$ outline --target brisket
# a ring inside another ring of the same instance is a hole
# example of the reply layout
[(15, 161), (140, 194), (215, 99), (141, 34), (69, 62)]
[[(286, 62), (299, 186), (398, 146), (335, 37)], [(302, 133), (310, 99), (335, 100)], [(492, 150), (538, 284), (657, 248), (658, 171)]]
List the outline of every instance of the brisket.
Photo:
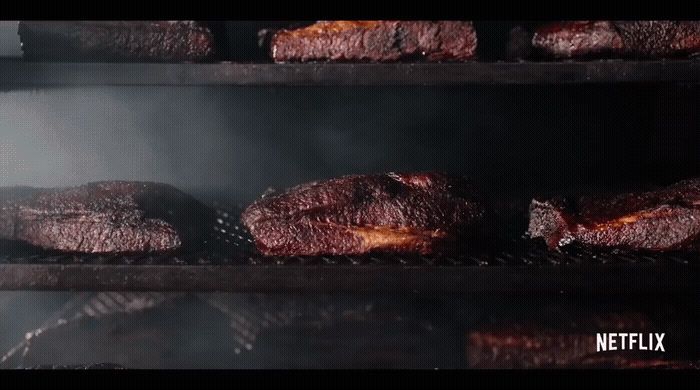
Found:
[(109, 61), (199, 61), (211, 58), (214, 54), (214, 40), (211, 32), (208, 28), (193, 21), (116, 21), (32, 22), (22, 21), (19, 26), (19, 33), (25, 58), (31, 60)]
[(534, 238), (543, 238), (551, 249), (574, 242), (590, 246), (649, 250), (654, 251), (683, 250), (697, 250), (700, 239), (700, 178), (680, 182), (666, 188), (655, 191), (623, 194), (618, 196), (597, 198), (585, 197), (573, 202), (565, 199), (533, 200), (530, 207), (529, 235)]
[(388, 62), (409, 59), (424, 58), (430, 61), (459, 61), (473, 59), (476, 53), (477, 40), (475, 31), (471, 22), (459, 21), (322, 21), (309, 26), (296, 29), (279, 31), (271, 39), (271, 56), (275, 62), (344, 61)]
[(604, 21), (589, 22), (585, 21), (575, 21), (550, 24), (540, 27), (535, 33), (532, 39), (533, 46), (557, 58), (566, 58), (605, 54), (619, 54), (623, 48), (623, 41), (612, 22)]
[(575, 21), (571, 22), (558, 22), (545, 25), (536, 30), (532, 40), (534, 47), (551, 56), (558, 58), (576, 58), (580, 57), (609, 55), (613, 56), (654, 57), (660, 57), (690, 55), (700, 52), (700, 22), (696, 21)]
[(700, 361), (676, 359), (667, 359), (658, 353), (629, 351), (609, 352), (596, 352), (596, 332), (577, 333), (571, 331), (513, 325), (499, 329), (475, 331), (468, 335), (467, 355), (469, 366), (473, 368), (506, 369), (521, 368), (624, 368), (637, 369), (641, 368), (674, 369), (700, 368)]
[(36, 190), (34, 194), (19, 200), (6, 200), (0, 204), (0, 239), (21, 241), (46, 249), (86, 253), (109, 253), (166, 251), (182, 248), (198, 248), (203, 242), (203, 226), (207, 213), (206, 208), (196, 200), (168, 185), (142, 182), (115, 182), (94, 183), (66, 189)]
[(474, 227), (483, 219), (484, 209), (475, 196), (472, 187), (463, 179), (450, 177), (436, 173), (400, 174), (355, 175), (301, 185), (280, 193), (267, 196), (255, 202), (244, 211), (241, 219), (254, 237), (257, 248), (265, 255), (328, 255), (362, 254), (374, 251), (429, 254), (449, 250), (455, 246), (458, 238), (474, 232)]
[[(519, 319), (484, 325), (468, 333), (466, 342), (468, 363), (471, 368), (654, 368), (662, 369), (699, 368), (700, 361), (685, 359), (689, 356), (685, 346), (693, 343), (692, 326), (673, 327), (674, 332), (665, 339), (666, 348), (675, 350), (673, 356), (668, 356), (664, 352), (634, 348), (623, 349), (618, 339), (617, 350), (597, 351), (597, 333), (641, 333), (645, 335), (670, 326), (662, 320), (655, 319), (642, 312), (627, 311), (619, 312), (589, 312), (584, 309), (578, 309), (573, 313), (565, 313), (546, 311), (538, 311), (529, 319)], [(645, 342), (647, 349), (651, 345), (647, 339), (641, 341), (637, 339), (635, 346), (639, 347), (641, 342)]]

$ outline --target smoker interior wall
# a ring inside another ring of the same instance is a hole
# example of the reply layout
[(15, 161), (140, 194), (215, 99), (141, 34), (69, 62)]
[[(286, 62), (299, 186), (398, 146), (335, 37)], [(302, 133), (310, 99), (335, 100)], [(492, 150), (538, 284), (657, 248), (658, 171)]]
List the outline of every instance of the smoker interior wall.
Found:
[(698, 86), (589, 85), (585, 86), (502, 86), (438, 88), (341, 88), (115, 87), (65, 88), (0, 92), (0, 186), (18, 185), (47, 186), (77, 185), (88, 181), (114, 179), (152, 180), (170, 183), (195, 193), (217, 194), (243, 203), (253, 199), (269, 187), (285, 187), (301, 182), (345, 174), (395, 170), (441, 170), (475, 177), (487, 190), (525, 200), (535, 194), (572, 193), (596, 190), (615, 190), (643, 184), (661, 184), (700, 173)]

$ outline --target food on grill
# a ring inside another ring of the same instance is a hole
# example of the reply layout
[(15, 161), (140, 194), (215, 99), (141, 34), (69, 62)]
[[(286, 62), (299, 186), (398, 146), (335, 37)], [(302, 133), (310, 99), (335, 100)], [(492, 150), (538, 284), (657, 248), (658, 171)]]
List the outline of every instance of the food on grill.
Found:
[[(625, 312), (581, 313), (569, 314), (557, 312), (548, 312), (549, 316), (556, 315), (556, 321), (552, 322), (544, 312), (538, 312), (536, 318), (525, 320), (521, 319), (483, 326), (467, 334), (467, 358), (469, 366), (473, 368), (690, 368), (697, 367), (700, 362), (676, 359), (684, 352), (669, 357), (666, 352), (655, 350), (657, 345), (654, 338), (650, 342), (648, 336), (659, 329), (667, 326), (640, 312)], [(677, 350), (693, 339), (689, 329), (676, 329), (673, 335), (667, 334), (663, 342), (665, 351)], [(597, 333), (605, 334), (614, 333), (617, 339), (616, 350), (598, 351)], [(629, 337), (623, 349), (619, 335), (624, 333), (626, 338), (631, 333), (635, 333), (634, 348), (629, 342)]]
[(192, 21), (47, 21), (34, 22), (22, 21), (19, 26), (19, 33), (25, 58), (32, 60), (117, 61), (197, 61), (208, 59), (214, 55), (214, 41), (211, 31), (206, 27)]
[(653, 56), (686, 55), (700, 52), (700, 21), (682, 21), (678, 22), (670, 21), (623, 21), (615, 23), (625, 45), (627, 51), (637, 55), (646, 56)]
[(696, 21), (574, 21), (548, 24), (537, 29), (532, 39), (533, 46), (556, 58), (569, 58), (602, 55), (622, 55), (644, 57), (660, 57), (676, 55), (688, 55), (700, 52), (700, 22)]
[(21, 241), (46, 249), (86, 253), (150, 252), (199, 247), (203, 242), (202, 236), (207, 215), (206, 207), (191, 197), (168, 185), (155, 183), (114, 181), (93, 183), (66, 189), (39, 190), (34, 194), (19, 200), (6, 200), (0, 203), (0, 239)]
[(457, 244), (458, 238), (470, 236), (475, 232), (475, 227), (482, 221), (485, 212), (472, 187), (465, 179), (449, 177), (438, 173), (425, 173), (407, 174), (387, 173), (389, 174), (355, 175), (301, 185), (278, 194), (269, 195), (255, 202), (244, 211), (241, 219), (254, 237), (257, 248), (265, 255), (321, 255), (362, 254), (374, 251), (429, 254), (449, 250)]
[(585, 21), (572, 22), (555, 23), (543, 26), (536, 31), (532, 39), (533, 46), (554, 56), (567, 58), (597, 54), (619, 54), (623, 48), (623, 40), (612, 22), (606, 21), (589, 22)]
[(471, 22), (465, 21), (322, 21), (309, 26), (296, 29), (279, 31), (271, 38), (271, 56), (275, 62), (342, 61), (387, 62), (410, 59), (422, 58), (432, 61), (460, 61), (475, 58), (477, 43), (476, 33)]
[(490, 331), (477, 331), (469, 334), (467, 351), (469, 366), (473, 368), (655, 368), (663, 369), (700, 368), (700, 361), (668, 360), (657, 353), (647, 351), (639, 352), (631, 351), (607, 352), (597, 352), (596, 333), (571, 333), (567, 331), (538, 328), (524, 329), (517, 325)]
[(656, 251), (681, 250), (700, 250), (700, 188), (700, 178), (680, 182), (660, 190), (637, 193), (631, 193), (605, 198), (584, 197), (575, 202), (564, 199), (556, 199), (543, 201), (535, 199), (530, 206), (529, 235), (534, 238), (543, 238), (551, 249), (574, 242), (597, 247), (610, 247)]

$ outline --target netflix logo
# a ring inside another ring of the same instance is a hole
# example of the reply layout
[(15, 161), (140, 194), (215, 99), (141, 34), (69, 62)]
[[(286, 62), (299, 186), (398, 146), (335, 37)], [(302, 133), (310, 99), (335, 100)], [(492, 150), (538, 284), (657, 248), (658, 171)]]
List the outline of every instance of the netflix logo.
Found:
[(658, 351), (665, 352), (663, 341), (666, 333), (597, 333), (596, 338), (596, 348), (597, 352), (614, 351)]

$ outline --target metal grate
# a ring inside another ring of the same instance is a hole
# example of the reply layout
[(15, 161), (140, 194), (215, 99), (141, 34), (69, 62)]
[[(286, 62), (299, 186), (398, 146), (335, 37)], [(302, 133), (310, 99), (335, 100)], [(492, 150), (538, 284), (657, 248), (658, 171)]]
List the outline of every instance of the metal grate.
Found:
[(574, 245), (569, 246), (560, 251), (550, 251), (543, 243), (523, 237), (506, 237), (498, 239), (489, 249), (473, 253), (437, 256), (383, 254), (379, 253), (359, 256), (307, 256), (273, 257), (261, 255), (256, 249), (252, 237), (238, 219), (243, 207), (213, 204), (217, 217), (209, 223), (205, 250), (195, 253), (171, 253), (130, 255), (74, 254), (45, 251), (18, 243), (3, 242), (0, 263), (25, 264), (65, 264), (108, 265), (168, 265), (172, 266), (201, 265), (267, 265), (290, 266), (393, 266), (480, 266), (538, 266), (615, 264), (622, 265), (667, 263), (687, 264), (700, 262), (700, 254), (680, 252), (659, 253), (626, 251), (618, 249), (608, 250), (593, 249)]
[(30, 62), (10, 59), (0, 61), (0, 89), (42, 87), (62, 85), (127, 85), (184, 86), (205, 85), (276, 86), (442, 86), (471, 84), (475, 85), (629, 83), (651, 82), (658, 83), (696, 83), (700, 81), (697, 59), (679, 60), (613, 60), (526, 62), (411, 63), (380, 64), (324, 63), (297, 64), (240, 63), (186, 64)]
[(208, 233), (204, 250), (196, 253), (171, 253), (128, 255), (90, 255), (50, 252), (16, 243), (2, 242), (0, 253), (0, 290), (146, 291), (287, 293), (292, 292), (345, 292), (476, 293), (573, 292), (607, 294), (653, 291), (685, 291), (697, 287), (698, 264), (698, 253), (646, 253), (615, 250), (601, 251), (572, 246), (562, 251), (550, 251), (541, 243), (517, 236), (521, 231), (517, 218), (507, 218), (499, 225), (505, 227), (488, 247), (477, 252), (446, 256), (375, 254), (360, 256), (266, 257), (257, 252), (250, 234), (238, 223), (242, 207), (214, 204), (215, 215), (207, 228)]
[[(45, 320), (41, 326), (25, 333), (25, 337), (18, 343), (0, 357), (0, 368), (17, 367), (17, 361), (22, 359), (29, 351), (35, 338), (51, 330), (64, 326), (70, 322), (74, 322), (86, 318), (98, 319), (120, 313), (129, 314), (143, 311), (157, 306), (169, 299), (179, 296), (179, 294), (165, 294), (153, 292), (144, 293), (118, 292), (101, 292), (99, 293), (80, 293), (73, 296), (58, 310)], [(31, 367), (42, 369), (81, 369), (85, 368), (106, 369), (120, 368), (119, 365), (104, 364), (65, 366), (51, 366)]]

